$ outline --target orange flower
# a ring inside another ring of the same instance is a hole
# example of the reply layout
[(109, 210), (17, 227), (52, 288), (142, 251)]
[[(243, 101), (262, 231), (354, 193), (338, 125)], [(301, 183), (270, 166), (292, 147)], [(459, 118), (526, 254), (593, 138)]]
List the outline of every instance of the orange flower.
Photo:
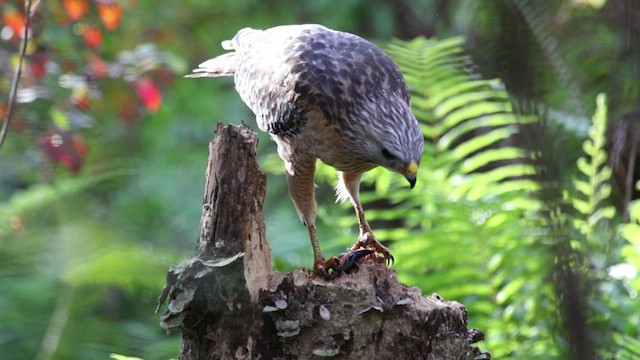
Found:
[(88, 0), (63, 0), (62, 2), (63, 6), (68, 18), (73, 21), (77, 21), (84, 17), (84, 15), (88, 12), (89, 6)]
[(122, 9), (117, 3), (113, 2), (98, 2), (98, 11), (99, 17), (106, 29), (110, 31), (115, 31), (119, 26), (122, 15)]
[(25, 19), (23, 14), (15, 9), (11, 8), (7, 8), (4, 12), (2, 17), (2, 21), (4, 25), (10, 29), (16, 35), (22, 36), (24, 29), (25, 23)]

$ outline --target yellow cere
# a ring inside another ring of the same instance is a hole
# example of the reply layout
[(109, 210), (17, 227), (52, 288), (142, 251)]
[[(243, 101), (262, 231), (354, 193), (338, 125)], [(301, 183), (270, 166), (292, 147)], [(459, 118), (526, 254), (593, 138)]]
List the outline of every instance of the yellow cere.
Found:
[(418, 164), (414, 161), (413, 161), (407, 166), (406, 170), (407, 174), (412, 175), (417, 173), (418, 169)]

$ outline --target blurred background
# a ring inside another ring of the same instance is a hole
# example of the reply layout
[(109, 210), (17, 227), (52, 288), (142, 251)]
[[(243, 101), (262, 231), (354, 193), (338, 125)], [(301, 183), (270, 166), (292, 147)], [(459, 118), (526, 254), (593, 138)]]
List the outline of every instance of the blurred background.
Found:
[[(400, 64), (411, 89), (414, 109), (428, 140), (416, 188), (410, 191), (401, 176), (377, 169), (364, 176), (363, 200), (377, 237), (386, 242), (396, 257), (395, 269), (404, 283), (467, 305), (470, 325), (483, 331), (487, 339), (478, 345), (498, 359), (640, 359), (640, 279), (640, 207), (637, 188), (640, 129), (640, 0), (319, 0), (306, 2), (291, 0), (51, 0), (34, 2), (34, 17), (16, 104), (6, 140), (0, 150), (0, 348), (4, 359), (105, 359), (120, 356), (160, 359), (178, 358), (181, 334), (165, 334), (154, 311), (168, 268), (194, 253), (202, 201), (208, 142), (218, 121), (257, 127), (251, 113), (236, 94), (231, 79), (183, 79), (183, 75), (203, 61), (223, 52), (219, 44), (243, 27), (266, 28), (282, 24), (315, 23), (360, 35), (380, 45)], [(282, 271), (312, 266), (312, 254), (306, 229), (299, 222), (286, 191), (281, 162), (269, 137), (260, 132), (260, 162), (269, 179), (264, 211), (275, 266)], [(324, 254), (339, 254), (356, 239), (357, 223), (349, 204), (334, 204), (335, 171), (323, 165), (318, 171), (319, 235)], [(0, 117), (4, 120), (25, 26), (24, 1), (0, 2)]]

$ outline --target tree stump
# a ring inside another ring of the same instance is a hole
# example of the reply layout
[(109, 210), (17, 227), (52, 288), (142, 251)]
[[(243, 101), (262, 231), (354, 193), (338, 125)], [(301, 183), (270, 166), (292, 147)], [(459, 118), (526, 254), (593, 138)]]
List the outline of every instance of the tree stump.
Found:
[(445, 301), (436, 294), (424, 297), (418, 288), (410, 288), (400, 283), (394, 271), (373, 260), (361, 259), (357, 271), (329, 280), (317, 277), (304, 270), (293, 271), (283, 276), (271, 268), (270, 249), (265, 237), (265, 226), (262, 210), (267, 178), (260, 170), (257, 161), (257, 136), (249, 127), (218, 124), (216, 137), (210, 142), (204, 199), (196, 255), (167, 272), (167, 283), (159, 299), (158, 309), (169, 299), (166, 312), (162, 315), (161, 324), (166, 330), (181, 329), (183, 336), (180, 359), (312, 359), (321, 358), (344, 359), (351, 358), (374, 359), (488, 359), (489, 355), (470, 345), (483, 338), (481, 331), (467, 329), (467, 312), (462, 304)]

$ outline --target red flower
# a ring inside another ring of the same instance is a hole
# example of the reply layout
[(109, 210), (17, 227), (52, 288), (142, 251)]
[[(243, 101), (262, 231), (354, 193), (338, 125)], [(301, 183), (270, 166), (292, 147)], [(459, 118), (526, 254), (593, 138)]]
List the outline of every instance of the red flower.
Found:
[(87, 152), (87, 147), (82, 137), (62, 132), (50, 132), (40, 137), (39, 144), (44, 153), (54, 162), (62, 165), (70, 169), (73, 173), (77, 173), (80, 169), (84, 158)]
[(156, 84), (150, 79), (146, 78), (142, 78), (135, 81), (132, 85), (138, 96), (141, 100), (149, 112), (155, 113), (159, 108), (162, 102), (162, 98), (160, 90)]
[(84, 25), (82, 28), (82, 35), (86, 45), (90, 47), (97, 48), (101, 46), (103, 38), (102, 32), (98, 28), (91, 25)]

